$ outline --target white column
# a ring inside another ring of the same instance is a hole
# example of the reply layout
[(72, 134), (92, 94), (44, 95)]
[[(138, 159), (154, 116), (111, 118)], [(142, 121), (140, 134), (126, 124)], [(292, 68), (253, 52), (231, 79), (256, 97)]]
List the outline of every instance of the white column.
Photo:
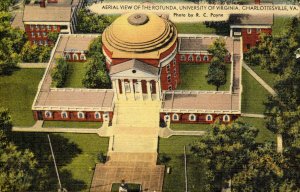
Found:
[(150, 82), (151, 81), (147, 81), (147, 85), (146, 83), (147, 88), (148, 100), (152, 100), (151, 95)]
[(117, 99), (118, 101), (118, 89), (117, 80), (113, 80), (112, 82), (113, 86), (113, 88), (115, 96)]
[(124, 80), (125, 79), (121, 79), (122, 91), (123, 96), (126, 100), (126, 98), (125, 85)]
[(159, 81), (156, 81), (156, 88), (157, 100), (160, 100), (161, 89), (160, 86)]
[(137, 80), (139, 84), (139, 89), (140, 93), (139, 91), (140, 99), (143, 100), (143, 94), (142, 85), (142, 81), (141, 80)]
[(115, 80), (116, 84), (115, 82), (116, 86), (116, 89), (118, 96), (120, 93), (119, 80), (117, 79)]
[(129, 80), (131, 91), (131, 96), (132, 94), (134, 101), (135, 99), (135, 95), (134, 90), (133, 79)]
[(230, 37), (233, 37), (233, 30), (234, 29), (230, 28)]

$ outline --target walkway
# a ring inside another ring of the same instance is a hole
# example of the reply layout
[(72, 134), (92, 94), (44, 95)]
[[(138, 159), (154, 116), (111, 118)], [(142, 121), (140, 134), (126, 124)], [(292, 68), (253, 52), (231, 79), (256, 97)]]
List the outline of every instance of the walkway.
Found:
[(46, 68), (48, 64), (49, 63), (18, 63), (18, 65), (17, 66), (21, 68)]
[(242, 117), (246, 117), (259, 118), (265, 118), (265, 115), (261, 114), (256, 114), (242, 113), (241, 115)]
[(175, 131), (171, 129), (166, 127), (167, 128), (161, 128), (159, 132), (159, 137), (166, 138), (168, 138), (172, 136), (200, 136), (205, 134), (207, 132), (205, 131)]
[(250, 75), (258, 81), (258, 83), (260, 83), (270, 94), (275, 95), (276, 95), (276, 93), (273, 88), (272, 88), (260, 77), (244, 62), (243, 63), (244, 70), (245, 68), (247, 72), (248, 71)]

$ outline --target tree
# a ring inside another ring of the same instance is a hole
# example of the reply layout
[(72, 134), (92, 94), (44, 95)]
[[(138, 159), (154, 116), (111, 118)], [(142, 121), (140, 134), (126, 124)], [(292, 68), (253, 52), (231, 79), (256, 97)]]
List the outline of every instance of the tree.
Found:
[(8, 11), (9, 7), (14, 4), (12, 3), (15, 1), (11, 0), (1, 0), (0, 3), (0, 11)]
[(214, 56), (212, 57), (221, 61), (225, 61), (225, 57), (228, 55), (228, 51), (225, 46), (226, 46), (225, 40), (222, 38), (217, 38), (210, 47), (209, 46), (208, 52)]
[(53, 69), (51, 73), (52, 81), (52, 82), (54, 86), (59, 88), (64, 86), (65, 82), (66, 81), (69, 68), (69, 66), (67, 62), (62, 58), (58, 58), (60, 59), (57, 59), (57, 63), (55, 67)]
[(78, 21), (77, 30), (81, 33), (103, 33), (104, 29), (111, 24), (112, 20), (113, 19), (108, 16), (104, 15), (100, 15), (93, 13), (86, 9), (83, 9), (79, 10), (77, 19)]
[(24, 32), (18, 29), (15, 29), (10, 26), (10, 21), (11, 17), (9, 13), (5, 12), (0, 12), (0, 75), (2, 75), (9, 74), (16, 65), (19, 59), (19, 54), (24, 44), (26, 39), (25, 38)]
[(49, 32), (48, 34), (48, 38), (51, 42), (51, 43), (55, 44), (56, 40), (57, 41), (59, 34), (58, 32)]
[(87, 88), (110, 88), (110, 82), (109, 77), (104, 67), (103, 66), (103, 57), (100, 57), (96, 56), (91, 58), (87, 61), (86, 73), (82, 81), (82, 84)]
[(244, 164), (243, 169), (234, 175), (232, 179), (232, 187), (233, 191), (241, 191), (250, 192), (255, 191), (259, 192), (268, 191), (278, 191), (283, 181), (285, 164), (285, 159), (282, 154), (278, 153), (274, 150), (272, 145), (266, 143), (266, 145), (259, 147), (255, 150), (251, 151), (249, 154), (249, 160), (247, 164)]
[(208, 73), (206, 77), (208, 84), (212, 84), (212, 85), (216, 86), (216, 87), (217, 92), (220, 86), (225, 84), (226, 82), (226, 69), (225, 65), (224, 65), (219, 61), (221, 60), (216, 59), (212, 59), (211, 63), (209, 65), (208, 69)]
[(240, 122), (236, 122), (228, 125), (220, 124), (218, 122), (213, 125), (208, 133), (199, 139), (193, 146), (191, 150), (199, 159), (203, 164), (207, 165), (208, 169), (207, 175), (211, 177), (210, 183), (209, 183), (211, 191), (217, 191), (227, 185), (229, 180), (233, 177), (233, 175), (239, 171), (242, 167), (248, 161), (249, 151), (255, 148), (256, 145), (255, 140), (256, 135), (257, 137), (258, 130)]
[(11, 116), (9, 114), (8, 109), (6, 109), (2, 107), (0, 107), (0, 128), (1, 128), (0, 130), (4, 132), (5, 133), (11, 132), (12, 127)]

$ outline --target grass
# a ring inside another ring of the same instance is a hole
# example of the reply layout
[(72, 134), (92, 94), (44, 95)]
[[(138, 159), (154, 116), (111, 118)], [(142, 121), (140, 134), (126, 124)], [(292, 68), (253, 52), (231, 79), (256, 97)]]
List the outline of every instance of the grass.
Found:
[(260, 114), (264, 113), (265, 107), (263, 103), (267, 101), (267, 97), (269, 94), (250, 74), (245, 70), (243, 70), (242, 75), (242, 83), (243, 87), (242, 100), (242, 113), (251, 113)]
[(248, 124), (258, 129), (259, 131), (258, 135), (256, 139), (257, 142), (262, 143), (266, 141), (276, 142), (276, 135), (266, 128), (266, 123), (265, 119), (259, 118), (241, 117), (237, 120), (239, 120)]
[(275, 84), (277, 79), (277, 75), (269, 72), (268, 71), (267, 69), (263, 69), (259, 66), (250, 66), (253, 71), (255, 71), (255, 73), (263, 79), (269, 86), (274, 87)]
[(172, 159), (167, 163), (167, 167), (171, 168), (171, 174), (165, 173), (163, 189), (164, 192), (185, 191), (185, 186), (184, 165), (184, 158), (183, 154), (184, 146), (187, 146), (187, 165), (188, 181), (189, 191), (203, 191), (202, 187), (204, 186), (205, 178), (204, 173), (206, 168), (198, 162), (194, 158), (189, 151), (188, 146), (198, 139), (200, 137), (194, 136), (173, 136), (167, 139), (159, 138), (159, 153), (161, 154), (163, 153)]
[(207, 27), (204, 23), (200, 22), (195, 23), (187, 22), (183, 22), (181, 23), (175, 23), (175, 25), (177, 29), (178, 33), (189, 34), (215, 34), (216, 32), (217, 31), (213, 28)]
[(0, 106), (8, 108), (12, 117), (13, 123), (16, 126), (31, 126), (35, 123), (31, 109), (32, 104), (37, 91), (38, 85), (44, 73), (44, 69), (18, 69), (11, 74), (13, 75), (5, 76), (0, 76)]
[(292, 18), (293, 17), (287, 16), (274, 16), (274, 22), (272, 28), (272, 35), (275, 36), (279, 36), (283, 34), (286, 30)]
[(84, 86), (82, 84), (82, 80), (85, 74), (85, 69), (86, 63), (84, 62), (69, 62), (69, 72), (67, 76), (67, 79), (65, 83), (64, 87), (79, 88), (84, 88)]
[(170, 126), (172, 130), (178, 131), (182, 130), (187, 131), (208, 131), (210, 127), (210, 124), (187, 124), (177, 123), (173, 123), (175, 124), (171, 124), (171, 126)]
[[(181, 90), (210, 90), (214, 91), (216, 90), (216, 86), (208, 84), (205, 76), (207, 75), (208, 69), (209, 64), (181, 64), (180, 67), (180, 72), (181, 82), (176, 89)], [(227, 74), (226, 78), (227, 80), (225, 85), (221, 86), (220, 85), (219, 91), (229, 91), (230, 85), (230, 80), (231, 72), (230, 74), (231, 66), (232, 65), (226, 65), (226, 70)]]
[(78, 122), (62, 121), (44, 121), (43, 126), (44, 127), (50, 127), (67, 128), (100, 128), (102, 126), (102, 122)]
[[(84, 186), (86, 186), (83, 191), (89, 191), (94, 171), (95, 165), (98, 161), (97, 156), (100, 151), (106, 153), (108, 148), (108, 144), (109, 138), (100, 137), (95, 134), (78, 134), (67, 133), (58, 135), (62, 136), (70, 141), (69, 142), (75, 143), (81, 151), (79, 155), (73, 158), (71, 162), (59, 168), (62, 171), (68, 171), (72, 173), (72, 179), (83, 181)], [(67, 185), (72, 185), (71, 180), (62, 180), (63, 183), (67, 183)], [(77, 188), (84, 188), (80, 186), (74, 186), (74, 190), (73, 188), (72, 191), (78, 191)]]

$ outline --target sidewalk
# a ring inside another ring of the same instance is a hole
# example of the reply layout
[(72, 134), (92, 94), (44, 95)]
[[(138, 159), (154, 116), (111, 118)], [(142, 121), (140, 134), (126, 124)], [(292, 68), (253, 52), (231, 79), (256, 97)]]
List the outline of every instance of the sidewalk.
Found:
[(200, 136), (206, 134), (206, 131), (175, 131), (171, 129), (166, 127), (167, 128), (160, 128), (159, 133), (159, 137), (166, 138), (168, 138), (172, 136)]

